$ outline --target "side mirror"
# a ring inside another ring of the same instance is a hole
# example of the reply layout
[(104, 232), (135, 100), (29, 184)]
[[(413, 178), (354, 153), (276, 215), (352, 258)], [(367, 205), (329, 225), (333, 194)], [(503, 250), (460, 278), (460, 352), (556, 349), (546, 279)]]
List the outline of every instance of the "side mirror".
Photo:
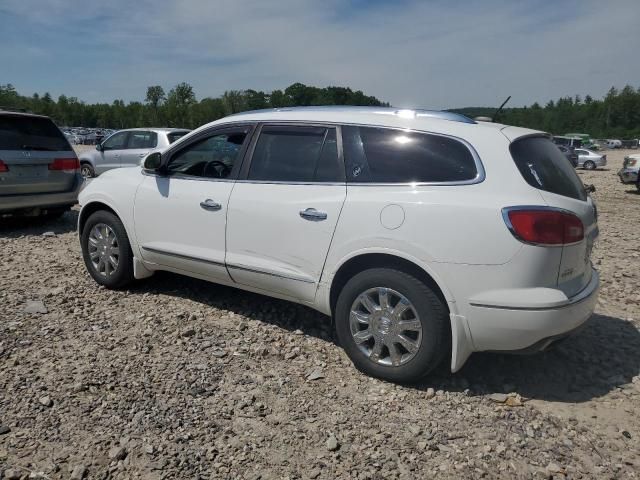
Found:
[(103, 147), (101, 143), (96, 144), (96, 147), (95, 147), (97, 151), (103, 151)]
[(143, 164), (143, 168), (148, 171), (159, 172), (162, 166), (162, 157), (160, 152), (151, 152), (145, 159)]

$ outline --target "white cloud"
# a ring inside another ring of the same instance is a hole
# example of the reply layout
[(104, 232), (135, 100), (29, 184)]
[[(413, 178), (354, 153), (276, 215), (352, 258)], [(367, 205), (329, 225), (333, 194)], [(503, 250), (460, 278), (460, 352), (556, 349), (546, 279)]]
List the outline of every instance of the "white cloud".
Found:
[[(637, 60), (639, 4), (636, 0), (621, 0), (605, 4), (591, 0), (573, 3), (542, 1), (518, 4), (504, 0), (457, 2), (408, 0), (383, 4), (377, 1), (369, 8), (361, 1), (358, 9), (347, 7), (341, 0), (315, 0), (147, 1), (132, 2), (116, 0), (92, 6), (80, 1), (44, 0), (33, 2), (6, 0), (1, 8), (27, 24), (48, 30), (62, 29), (62, 35), (82, 31), (78, 49), (86, 39), (93, 50), (84, 53), (84, 73), (90, 84), (69, 79), (68, 86), (56, 85), (62, 92), (90, 100), (140, 99), (147, 85), (160, 84), (169, 87), (182, 80), (193, 84), (199, 97), (220, 95), (226, 89), (253, 88), (267, 90), (284, 87), (296, 81), (321, 86), (332, 84), (350, 86), (400, 106), (420, 106), (438, 108), (471, 105), (495, 105), (511, 93), (513, 105), (521, 105), (565, 95), (582, 94), (603, 95), (611, 85), (623, 86), (640, 78), (640, 64)], [(49, 88), (44, 75), (36, 88), (41, 91)], [(35, 45), (41, 49), (56, 49), (55, 45)], [(20, 88), (20, 69), (14, 82)], [(0, 52), (0, 61), (8, 57)]]

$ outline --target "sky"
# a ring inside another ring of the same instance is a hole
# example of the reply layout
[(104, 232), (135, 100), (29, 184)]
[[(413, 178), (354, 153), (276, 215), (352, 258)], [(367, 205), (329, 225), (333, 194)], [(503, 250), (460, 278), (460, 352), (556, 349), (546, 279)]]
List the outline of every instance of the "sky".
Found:
[(166, 91), (181, 81), (193, 85), (197, 98), (220, 96), (225, 90), (252, 89), (270, 91), (298, 82), (321, 87), (332, 85), (347, 86), (397, 106), (441, 109), (469, 106), (497, 106), (509, 95), (513, 96), (509, 106), (520, 106), (574, 94), (602, 97), (611, 86), (640, 85), (640, 0), (341, 0), (105, 0), (98, 3), (76, 0), (0, 0), (0, 84), (12, 83), (21, 94), (50, 92), (55, 98), (62, 93), (89, 102), (144, 100), (148, 85), (162, 85)]

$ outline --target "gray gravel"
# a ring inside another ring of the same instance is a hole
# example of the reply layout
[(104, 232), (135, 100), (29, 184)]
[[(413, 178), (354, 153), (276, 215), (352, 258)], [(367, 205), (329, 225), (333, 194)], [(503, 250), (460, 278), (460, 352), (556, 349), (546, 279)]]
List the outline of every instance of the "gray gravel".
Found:
[(624, 152), (609, 152), (609, 170), (581, 173), (585, 182), (596, 184), (602, 234), (593, 256), (604, 280), (597, 313), (584, 330), (549, 352), (533, 356), (475, 354), (457, 375), (436, 374), (422, 385), (407, 387), (380, 382), (359, 374), (332, 340), (329, 319), (304, 307), (169, 274), (159, 274), (127, 291), (111, 292), (95, 285), (84, 269), (75, 230), (77, 212), (70, 212), (57, 222), (15, 221), (0, 227), (0, 468), (5, 478), (194, 478), (289, 479), (500, 478), (639, 478), (640, 466), (640, 196), (617, 182), (615, 174)]

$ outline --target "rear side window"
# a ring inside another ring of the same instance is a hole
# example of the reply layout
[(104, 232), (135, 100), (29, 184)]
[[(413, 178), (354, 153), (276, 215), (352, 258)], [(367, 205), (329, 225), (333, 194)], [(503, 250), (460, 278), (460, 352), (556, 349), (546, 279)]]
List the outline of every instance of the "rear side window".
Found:
[(157, 144), (157, 135), (155, 132), (147, 131), (131, 131), (129, 137), (128, 149), (136, 149), (155, 148)]
[(530, 137), (513, 142), (510, 147), (511, 154), (521, 174), (528, 184), (541, 190), (580, 200), (586, 200), (587, 195), (583, 185), (572, 165), (554, 144), (545, 137)]
[(468, 147), (456, 139), (437, 135), (382, 128), (346, 126), (342, 128), (347, 178), (348, 183), (419, 183), (466, 182), (478, 178), (478, 169), (474, 158)]
[(167, 137), (170, 144), (174, 143), (175, 141), (189, 133), (188, 131), (179, 131), (177, 132), (171, 132), (167, 134)]
[(65, 151), (72, 150), (66, 138), (50, 119), (46, 118), (14, 115), (0, 115), (0, 150), (24, 150), (47, 151)]
[(344, 172), (339, 163), (335, 129), (322, 127), (282, 126), (264, 126), (260, 134), (252, 157), (248, 180), (288, 182), (336, 182), (343, 181)]

